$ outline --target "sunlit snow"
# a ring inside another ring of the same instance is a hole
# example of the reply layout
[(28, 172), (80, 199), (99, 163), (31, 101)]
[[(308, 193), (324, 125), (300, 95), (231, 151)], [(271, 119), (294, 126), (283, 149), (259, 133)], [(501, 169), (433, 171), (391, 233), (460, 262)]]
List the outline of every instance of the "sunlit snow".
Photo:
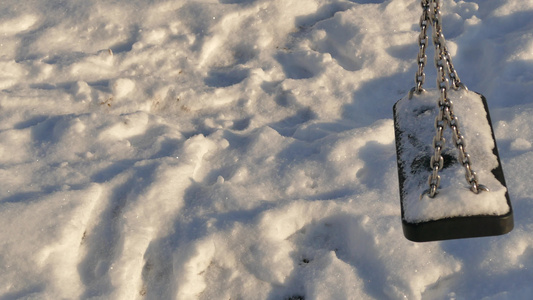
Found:
[[(533, 5), (527, 0), (442, 0), (444, 33), (458, 73), (470, 90), (482, 93), (487, 99), (514, 213), (515, 230), (503, 236), (423, 243), (409, 242), (402, 234), (392, 106), (414, 86), (421, 7), (416, 0), (270, 0), (140, 1), (2, 0), (0, 7), (0, 299), (482, 299), (529, 299), (533, 293), (533, 186), (530, 177), (533, 172), (533, 41)], [(426, 87), (435, 86), (435, 72), (428, 62)]]

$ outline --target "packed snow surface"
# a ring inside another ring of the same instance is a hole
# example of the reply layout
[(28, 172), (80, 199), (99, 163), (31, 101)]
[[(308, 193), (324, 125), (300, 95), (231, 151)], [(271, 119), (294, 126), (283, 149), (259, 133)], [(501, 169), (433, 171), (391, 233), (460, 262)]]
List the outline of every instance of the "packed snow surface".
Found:
[[(517, 0), (442, 1), (444, 33), (458, 73), (469, 89), (486, 95), (515, 216), (515, 230), (502, 236), (416, 244), (403, 238), (391, 107), (413, 87), (421, 6), (415, 0), (318, 0), (90, 1), (52, 0), (48, 1), (2, 0), (0, 8), (0, 299), (514, 299), (529, 299), (533, 293), (533, 183), (533, 121), (533, 2)], [(428, 62), (426, 88), (434, 86), (435, 74)]]

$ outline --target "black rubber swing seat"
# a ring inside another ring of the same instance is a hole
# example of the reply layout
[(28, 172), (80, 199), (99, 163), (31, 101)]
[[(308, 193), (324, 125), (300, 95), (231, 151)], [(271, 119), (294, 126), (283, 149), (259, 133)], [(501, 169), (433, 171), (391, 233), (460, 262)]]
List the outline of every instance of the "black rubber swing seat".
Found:
[(400, 194), (402, 226), (405, 237), (412, 241), (421, 242), (501, 235), (512, 231), (514, 224), (512, 208), (508, 193), (485, 97), (476, 93), (461, 89), (456, 91), (449, 91), (449, 99), (453, 100), (454, 112), (458, 119), (466, 144), (466, 149), (471, 156), (472, 168), (477, 174), (480, 183), (488, 187), (490, 191), (482, 191), (476, 194), (471, 191), (465, 180), (463, 166), (458, 161), (456, 148), (451, 142), (451, 129), (446, 130), (446, 144), (443, 152), (444, 164), (443, 168), (439, 173), (442, 179), (437, 195), (432, 199), (423, 193), (428, 187), (427, 179), (431, 173), (430, 160), (433, 153), (432, 140), (435, 133), (435, 117), (439, 109), (435, 101), (439, 98), (438, 91), (425, 91), (407, 96), (398, 101), (393, 107)]

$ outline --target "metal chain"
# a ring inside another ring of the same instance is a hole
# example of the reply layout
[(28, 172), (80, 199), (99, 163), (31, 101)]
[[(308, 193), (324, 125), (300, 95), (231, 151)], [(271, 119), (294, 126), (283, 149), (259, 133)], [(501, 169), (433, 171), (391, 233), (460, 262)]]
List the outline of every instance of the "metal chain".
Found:
[[(424, 70), (427, 60), (426, 50), (428, 45), (427, 27), (433, 22), (431, 16), (434, 15), (435, 10), (431, 11), (432, 0), (421, 0), (422, 14), (419, 21), (420, 31), (418, 39), (419, 51), (417, 57), (417, 64), (418, 68), (415, 77), (415, 86), (411, 93), (415, 92), (419, 94), (424, 90), (423, 85), (425, 81), (425, 75)], [(460, 81), (458, 74), (453, 65), (451, 56), (445, 44), (443, 44), (443, 49), (446, 62), (447, 73), (452, 83), (453, 89), (466, 88)], [(438, 15), (439, 20), (436, 24), (438, 32), (442, 32), (440, 13)], [(437, 6), (439, 11), (441, 7)]]
[(430, 24), (430, 5), (429, 0), (421, 0), (422, 14), (419, 22), (420, 28), (420, 33), (418, 38), (419, 50), (417, 60), (418, 69), (416, 73), (415, 80), (415, 86), (414, 90), (419, 95), (423, 90), (423, 85), (425, 81), (425, 77), (424, 68), (427, 62), (426, 50), (428, 43), (427, 29)]
[(432, 38), (435, 45), (435, 41), (439, 42), (441, 46), (442, 55), (446, 63), (446, 72), (448, 76), (452, 82), (452, 87), (455, 89), (466, 86), (461, 84), (458, 74), (453, 65), (451, 56), (448, 50), (446, 45), (444, 36), (442, 32), (442, 20), (440, 10), (440, 0), (431, 0), (429, 4), (433, 4), (433, 8), (431, 8), (430, 16), (433, 29), (432, 34)]
[[(439, 0), (430, 0), (431, 10), (429, 17), (432, 24), (432, 37), (435, 50), (434, 60), (437, 71), (437, 86), (440, 92), (438, 104), (439, 106), (439, 112), (435, 120), (435, 129), (436, 133), (433, 139), (433, 144), (434, 152), (431, 158), (430, 165), (432, 172), (428, 178), (428, 184), (429, 188), (421, 195), (428, 194), (431, 199), (437, 194), (440, 183), (440, 177), (439, 172), (443, 167), (443, 160), (442, 151), (445, 145), (445, 140), (443, 133), (446, 126), (451, 126), (453, 137), (453, 141), (459, 153), (459, 160), (462, 164), (465, 170), (465, 177), (470, 186), (471, 191), (477, 194), (482, 190), (488, 191), (488, 188), (478, 183), (477, 175), (471, 167), (470, 155), (466, 152), (465, 147), (464, 137), (460, 132), (458, 119), (454, 114), (452, 101), (448, 98), (449, 82), (447, 75), (451, 78), (453, 88), (465, 87), (460, 81), (451, 61), (451, 56), (447, 50), (441, 24), (441, 17)], [(422, 0), (423, 6), (428, 1)]]

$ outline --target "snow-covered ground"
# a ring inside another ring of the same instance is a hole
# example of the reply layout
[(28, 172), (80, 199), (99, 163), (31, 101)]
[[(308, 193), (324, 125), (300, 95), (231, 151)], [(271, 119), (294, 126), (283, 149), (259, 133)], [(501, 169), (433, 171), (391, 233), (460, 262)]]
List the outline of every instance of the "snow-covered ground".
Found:
[[(64, 1), (1, 0), (0, 11), (0, 299), (506, 299), (529, 299), (533, 293), (533, 184), (530, 176), (533, 172), (533, 1), (516, 0), (442, 1), (444, 32), (460, 77), (469, 89), (483, 93), (488, 101), (515, 216), (515, 230), (504, 236), (413, 244), (402, 235), (392, 112), (392, 105), (414, 86), (420, 6), (417, 0), (347, 0)], [(429, 59), (426, 87), (435, 86), (435, 73)]]

